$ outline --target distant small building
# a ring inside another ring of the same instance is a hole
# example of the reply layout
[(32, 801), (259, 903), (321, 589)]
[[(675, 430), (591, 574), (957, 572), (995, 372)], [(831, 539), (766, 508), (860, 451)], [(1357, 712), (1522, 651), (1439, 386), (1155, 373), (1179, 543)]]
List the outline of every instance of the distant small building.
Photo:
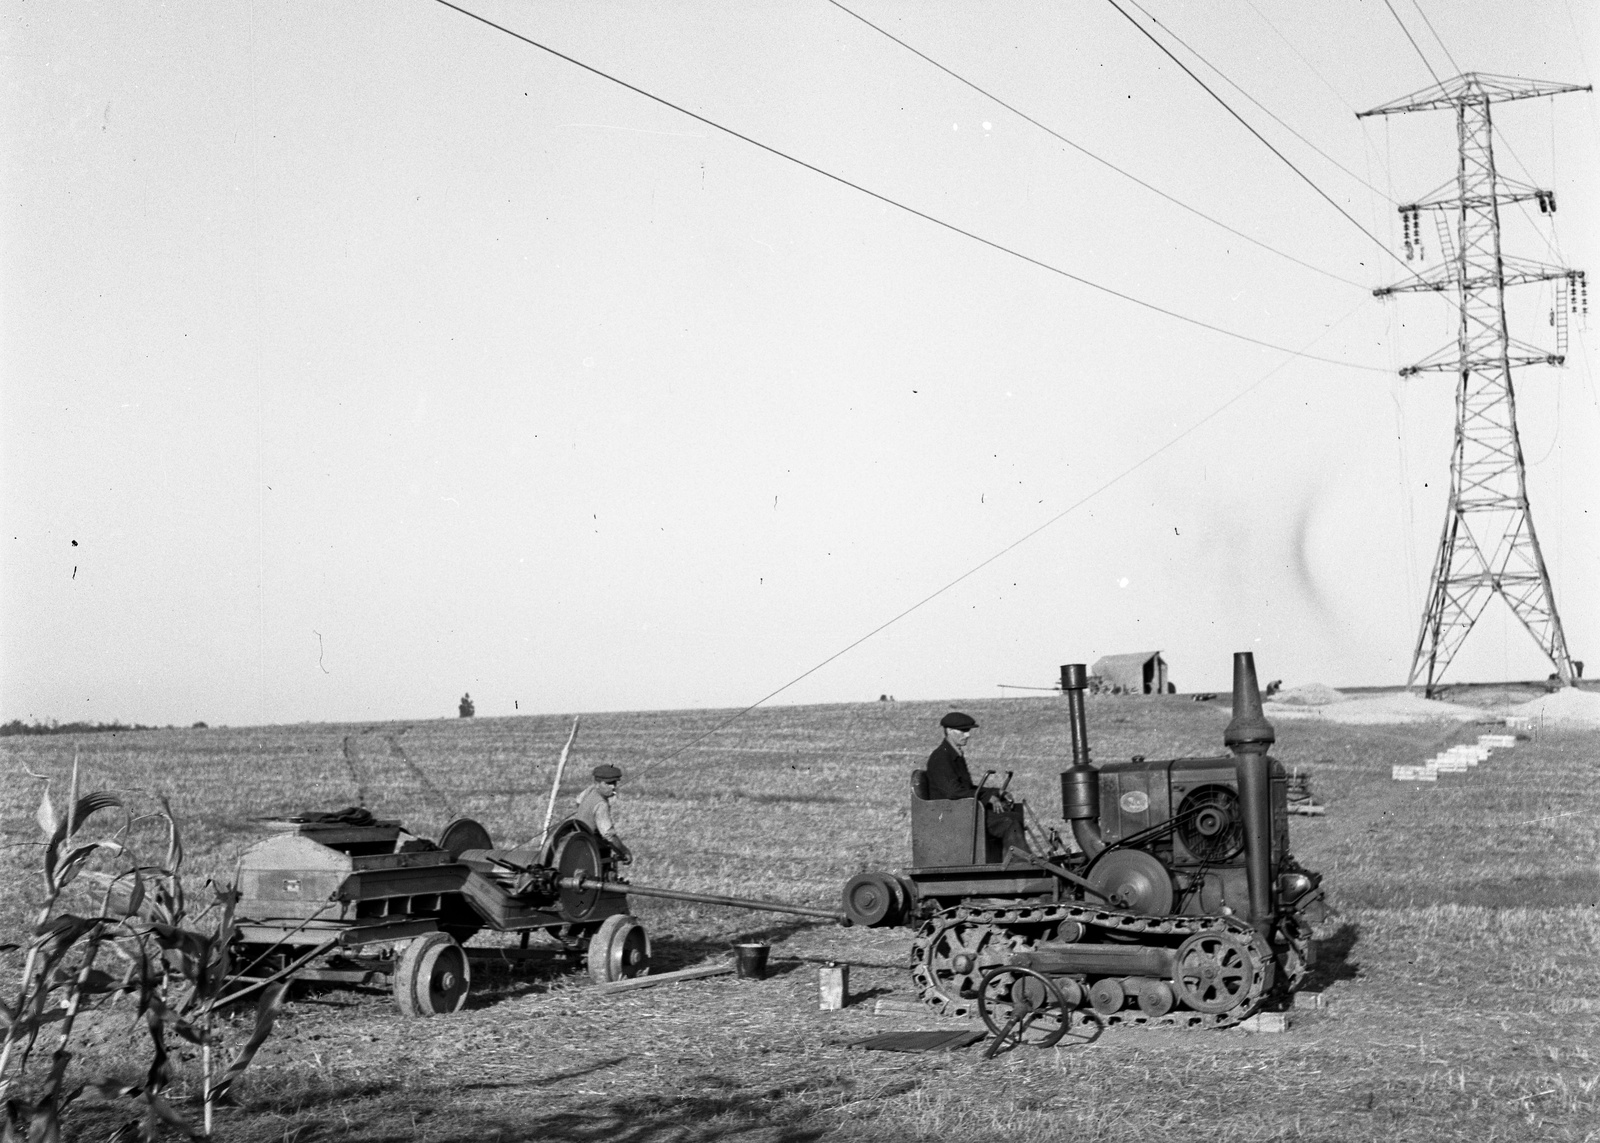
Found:
[[(1091, 688), (1114, 693), (1143, 694), (1159, 694), (1174, 693), (1175, 687), (1168, 681), (1168, 666), (1159, 650), (1103, 656), (1090, 668)], [(1092, 686), (1097, 678), (1098, 688)]]

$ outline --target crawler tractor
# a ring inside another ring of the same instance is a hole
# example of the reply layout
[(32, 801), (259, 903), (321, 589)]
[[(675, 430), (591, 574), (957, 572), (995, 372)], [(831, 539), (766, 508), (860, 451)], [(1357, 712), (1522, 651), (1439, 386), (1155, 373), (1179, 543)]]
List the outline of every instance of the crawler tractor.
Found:
[(946, 1015), (980, 1014), (999, 1038), (1048, 1045), (1087, 1025), (1229, 1026), (1287, 998), (1299, 985), (1311, 961), (1310, 928), (1324, 913), (1320, 875), (1303, 869), (1289, 853), (1286, 771), (1267, 752), (1276, 734), (1264, 717), (1251, 653), (1234, 656), (1233, 717), (1223, 733), (1227, 756), (1165, 760), (1143, 758), (1097, 766), (1091, 762), (1083, 694), (1088, 681), (1082, 664), (1064, 667), (1063, 680), (1071, 726), (1072, 766), (1061, 774), (1063, 815), (1077, 844), (1042, 855), (1003, 844), (989, 825), (998, 814), (1024, 823), (1024, 806), (1000, 791), (960, 800), (930, 800), (924, 770), (911, 776), (912, 867), (900, 873), (859, 873), (844, 888), (844, 909), (854, 924), (913, 926), (910, 969), (923, 1001)]

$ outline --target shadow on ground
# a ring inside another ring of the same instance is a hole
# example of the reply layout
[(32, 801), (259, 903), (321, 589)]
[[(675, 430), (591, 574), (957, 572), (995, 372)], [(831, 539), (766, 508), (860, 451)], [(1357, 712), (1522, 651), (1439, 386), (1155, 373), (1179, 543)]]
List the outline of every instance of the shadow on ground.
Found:
[(1310, 968), (1301, 987), (1304, 991), (1321, 992), (1335, 982), (1356, 979), (1361, 975), (1361, 964), (1350, 957), (1360, 938), (1358, 926), (1351, 922), (1342, 922), (1331, 934), (1316, 940), (1316, 964)]
[[(532, 1092), (561, 1080), (579, 1078), (608, 1065), (600, 1064), (568, 1074), (518, 1083), (486, 1083), (451, 1089), (451, 1093), (522, 1087), (529, 1089), (526, 1115), (476, 1114), (441, 1092), (414, 1092), (401, 1103), (391, 1098), (376, 1104), (365, 1101), (366, 1092), (328, 1095), (346, 1103), (341, 1115), (297, 1114), (288, 1122), (274, 1122), (270, 1137), (301, 1143), (337, 1139), (360, 1143), (412, 1143), (425, 1137), (430, 1143), (507, 1143), (524, 1140), (551, 1143), (677, 1143), (683, 1140), (776, 1143), (812, 1143), (832, 1130), (834, 1123), (819, 1120), (814, 1109), (796, 1098), (811, 1094), (804, 1083), (769, 1089), (744, 1088), (729, 1080), (727, 1089), (688, 1094), (597, 1097), (586, 1103), (570, 1099), (555, 1107)], [(265, 1138), (254, 1123), (236, 1122), (236, 1138)], [(709, 1085), (716, 1077), (696, 1077), (697, 1085)]]

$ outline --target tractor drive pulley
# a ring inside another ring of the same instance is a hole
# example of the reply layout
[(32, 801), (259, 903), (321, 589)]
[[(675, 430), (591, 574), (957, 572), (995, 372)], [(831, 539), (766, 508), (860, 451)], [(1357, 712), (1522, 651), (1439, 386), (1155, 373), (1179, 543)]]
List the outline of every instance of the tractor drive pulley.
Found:
[(1108, 849), (1090, 866), (1088, 880), (1112, 908), (1145, 916), (1164, 916), (1171, 912), (1173, 901), (1172, 880), (1166, 868), (1157, 858), (1142, 850), (1132, 849)]

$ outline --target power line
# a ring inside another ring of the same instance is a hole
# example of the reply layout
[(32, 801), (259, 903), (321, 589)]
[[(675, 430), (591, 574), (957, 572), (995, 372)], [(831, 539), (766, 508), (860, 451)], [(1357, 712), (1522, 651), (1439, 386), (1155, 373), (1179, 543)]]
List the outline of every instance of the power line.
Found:
[(1377, 193), (1383, 192), (1322, 149), (1274, 112), (1200, 53), (1169, 27), (1135, 0), (1129, 0), (1148, 19), (1186, 49), (1192, 55), (1247, 100), (1309, 148), (1351, 179)]
[[(1247, 4), (1268, 27), (1335, 96), (1342, 103), (1353, 113), (1357, 110), (1331, 82), (1326, 79), (1310, 61), (1266, 16), (1251, 0), (1246, 0)], [(1357, 177), (1357, 180), (1374, 190), (1370, 183)]]
[[(639, 772), (669, 762), (794, 686), (950, 590), (1071, 514), (1181, 442), (1260, 387), (1304, 353), (1295, 353), (1223, 402), (1189, 426), (1064, 509), (956, 577), (797, 676), (660, 758), (647, 763)], [(1350, 318), (1365, 303), (1360, 303), (1305, 344), (1307, 349)]]
[[(1233, 117), (1287, 166), (1319, 196), (1371, 241), (1401, 265), (1414, 277), (1421, 281), (1421, 276), (1404, 262), (1386, 243), (1379, 239), (1323, 190), (1235, 110), (1212, 88), (1114, 0), (1106, 0), (1115, 9), (1204, 90)], [(1163, 25), (1159, 25), (1182, 44), (1184, 42)], [(1202, 60), (1198, 53), (1184, 44), (1185, 48)]]
[(1419, 0), (1412, 0), (1413, 6), (1422, 18), (1425, 25), (1436, 41), (1457, 74), (1461, 73), (1462, 69), (1453, 56), (1428, 17)]
[(1100, 292), (1179, 321), (1257, 346), (1326, 363), (1364, 371), (1387, 372), (1382, 368), (1344, 360), (1299, 353), (1291, 348), (1230, 330), (1147, 301), (1083, 277), (915, 208), (771, 146), (561, 52), (447, 0), (435, 0), (441, 5), (604, 79), (769, 153), (905, 212), (1001, 252)]
[(1070, 139), (962, 75), (836, 0), (827, 0), (834, 6), (951, 77), (1087, 157), (1184, 210), (1248, 242), (1307, 269), (1360, 289), (1368, 289), (1365, 285), (1314, 265), (1263, 242), (1193, 207)]
[(1389, 0), (1383, 0), (1386, 6), (1434, 80), (1436, 84), (1442, 86), (1443, 82), (1431, 64)]

